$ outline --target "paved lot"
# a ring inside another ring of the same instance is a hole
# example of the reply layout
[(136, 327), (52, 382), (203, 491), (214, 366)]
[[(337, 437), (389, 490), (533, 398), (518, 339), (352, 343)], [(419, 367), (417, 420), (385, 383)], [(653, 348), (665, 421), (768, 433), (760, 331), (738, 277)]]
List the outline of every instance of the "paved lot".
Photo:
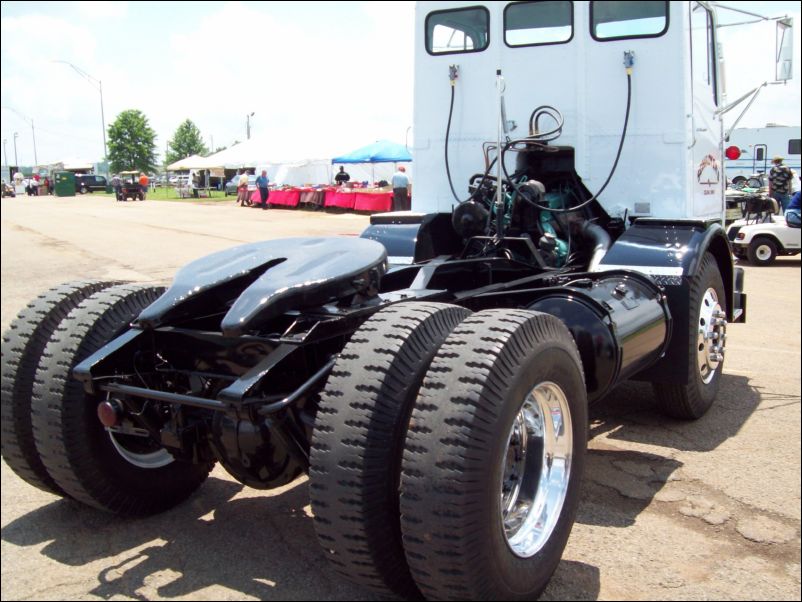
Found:
[[(561, 563), (544, 599), (741, 599), (800, 599), (800, 259), (784, 258), (771, 268), (747, 268), (749, 324), (730, 327), (723, 389), (710, 413), (694, 424), (668, 420), (655, 413), (649, 385), (628, 383), (591, 410), (591, 450), (578, 520)], [(189, 599), (212, 600), (285, 599), (370, 599), (370, 595), (340, 579), (329, 569), (315, 539), (304, 480), (270, 493), (243, 488), (218, 467), (197, 495), (170, 512), (142, 521), (119, 520), (41, 492), (20, 481), (2, 462), (2, 574), (1, 599)], [(363, 216), (243, 209), (233, 203), (201, 205), (157, 202), (123, 204), (100, 198), (2, 199), (2, 330), (29, 299), (51, 285), (76, 278), (123, 278), (142, 281), (165, 281), (186, 261), (235, 244), (283, 236), (358, 234), (369, 221)]]

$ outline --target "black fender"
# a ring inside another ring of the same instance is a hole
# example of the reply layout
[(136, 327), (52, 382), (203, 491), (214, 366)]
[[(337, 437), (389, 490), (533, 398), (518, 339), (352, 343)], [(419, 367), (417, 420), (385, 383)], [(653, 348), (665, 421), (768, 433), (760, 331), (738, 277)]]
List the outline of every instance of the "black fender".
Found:
[(362, 232), (361, 238), (378, 241), (385, 247), (390, 265), (400, 265), (420, 262), (444, 255), (453, 255), (459, 253), (464, 246), (461, 238), (457, 235), (452, 226), (450, 213), (437, 213), (427, 214), (411, 212), (395, 212), (371, 215), (371, 225)]
[(691, 282), (698, 272), (705, 253), (709, 251), (716, 260), (724, 285), (727, 304), (727, 317), (729, 321), (745, 321), (746, 296), (743, 292), (743, 269), (734, 267), (730, 245), (723, 227), (716, 221), (679, 219), (675, 220), (640, 218), (616, 240), (598, 266), (597, 271), (624, 269), (639, 271), (648, 275), (659, 285), (663, 287), (673, 319), (671, 341), (664, 357), (653, 366), (638, 375), (637, 379), (684, 384), (688, 378), (685, 370), (676, 370), (676, 366), (685, 365), (689, 344), (688, 332), (689, 314), (688, 304)]

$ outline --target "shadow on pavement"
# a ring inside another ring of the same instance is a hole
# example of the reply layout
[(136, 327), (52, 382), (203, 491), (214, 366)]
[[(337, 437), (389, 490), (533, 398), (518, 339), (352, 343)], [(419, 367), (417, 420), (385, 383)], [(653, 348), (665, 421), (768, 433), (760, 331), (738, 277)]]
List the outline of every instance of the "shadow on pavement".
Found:
[[(724, 374), (716, 401), (706, 415), (695, 421), (682, 421), (668, 418), (661, 413), (649, 383), (628, 382), (615, 389), (608, 397), (590, 408), (590, 432), (591, 448), (588, 452), (585, 480), (577, 521), (583, 524), (621, 528), (633, 525), (638, 517), (683, 464), (671, 456), (676, 451), (705, 452), (714, 450), (738, 433), (762, 400), (760, 392), (743, 376)], [(618, 449), (609, 443), (617, 441), (667, 449), (663, 456), (659, 449), (648, 451)]]
[(140, 520), (120, 519), (70, 501), (60, 500), (17, 519), (3, 529), (2, 539), (21, 546), (45, 545), (41, 553), (55, 561), (71, 566), (81, 566), (104, 559), (109, 560), (98, 572), (98, 586), (86, 593), (106, 599), (117, 597), (146, 599), (148, 590), (155, 589), (158, 596), (168, 598), (189, 596), (209, 586), (219, 586), (256, 599), (321, 599), (366, 600), (366, 592), (348, 583), (330, 570), (317, 542), (312, 520), (303, 509), (309, 504), (306, 481), (279, 495), (232, 499), (242, 488), (240, 484), (212, 477), (190, 500), (163, 514)]
[(590, 410), (590, 439), (606, 434), (608, 439), (653, 445), (683, 451), (702, 452), (714, 450), (726, 441), (738, 434), (745, 423), (754, 412), (761, 401), (760, 391), (751, 385), (747, 377), (724, 373), (716, 401), (704, 417), (694, 421), (685, 421), (668, 418), (661, 413), (649, 383), (629, 381), (616, 388), (610, 395), (592, 406)]
[(600, 572), (597, 567), (576, 561), (562, 560), (554, 574), (549, 584), (538, 600), (597, 600), (600, 592)]

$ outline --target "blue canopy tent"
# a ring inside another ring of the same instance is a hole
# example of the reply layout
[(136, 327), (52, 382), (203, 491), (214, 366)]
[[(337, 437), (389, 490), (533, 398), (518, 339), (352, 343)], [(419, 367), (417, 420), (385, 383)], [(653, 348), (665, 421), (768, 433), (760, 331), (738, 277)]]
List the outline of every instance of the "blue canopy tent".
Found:
[(404, 145), (385, 140), (381, 140), (341, 156), (332, 159), (332, 164), (341, 163), (350, 164), (355, 163), (412, 162), (412, 156)]
[[(376, 181), (375, 166), (378, 163), (393, 163), (412, 162), (412, 156), (404, 145), (385, 140), (381, 140), (331, 160), (332, 164), (371, 164), (371, 170), (370, 176), (372, 181)], [(381, 175), (389, 179), (389, 172)], [(380, 173), (386, 171), (379, 169)], [(392, 169), (395, 170), (395, 164)]]

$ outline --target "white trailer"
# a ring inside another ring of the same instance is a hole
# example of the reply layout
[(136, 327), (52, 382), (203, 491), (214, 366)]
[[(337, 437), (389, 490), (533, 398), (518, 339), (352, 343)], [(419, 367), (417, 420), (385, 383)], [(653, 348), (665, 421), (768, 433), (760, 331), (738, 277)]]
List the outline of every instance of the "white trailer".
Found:
[(802, 137), (800, 126), (780, 126), (768, 124), (762, 128), (739, 128), (732, 131), (729, 140), (725, 140), (725, 171), (728, 181), (736, 184), (756, 174), (767, 174), (771, 168), (772, 157), (779, 156), (784, 158), (784, 163), (795, 172), (794, 190), (799, 190), (800, 159)]

